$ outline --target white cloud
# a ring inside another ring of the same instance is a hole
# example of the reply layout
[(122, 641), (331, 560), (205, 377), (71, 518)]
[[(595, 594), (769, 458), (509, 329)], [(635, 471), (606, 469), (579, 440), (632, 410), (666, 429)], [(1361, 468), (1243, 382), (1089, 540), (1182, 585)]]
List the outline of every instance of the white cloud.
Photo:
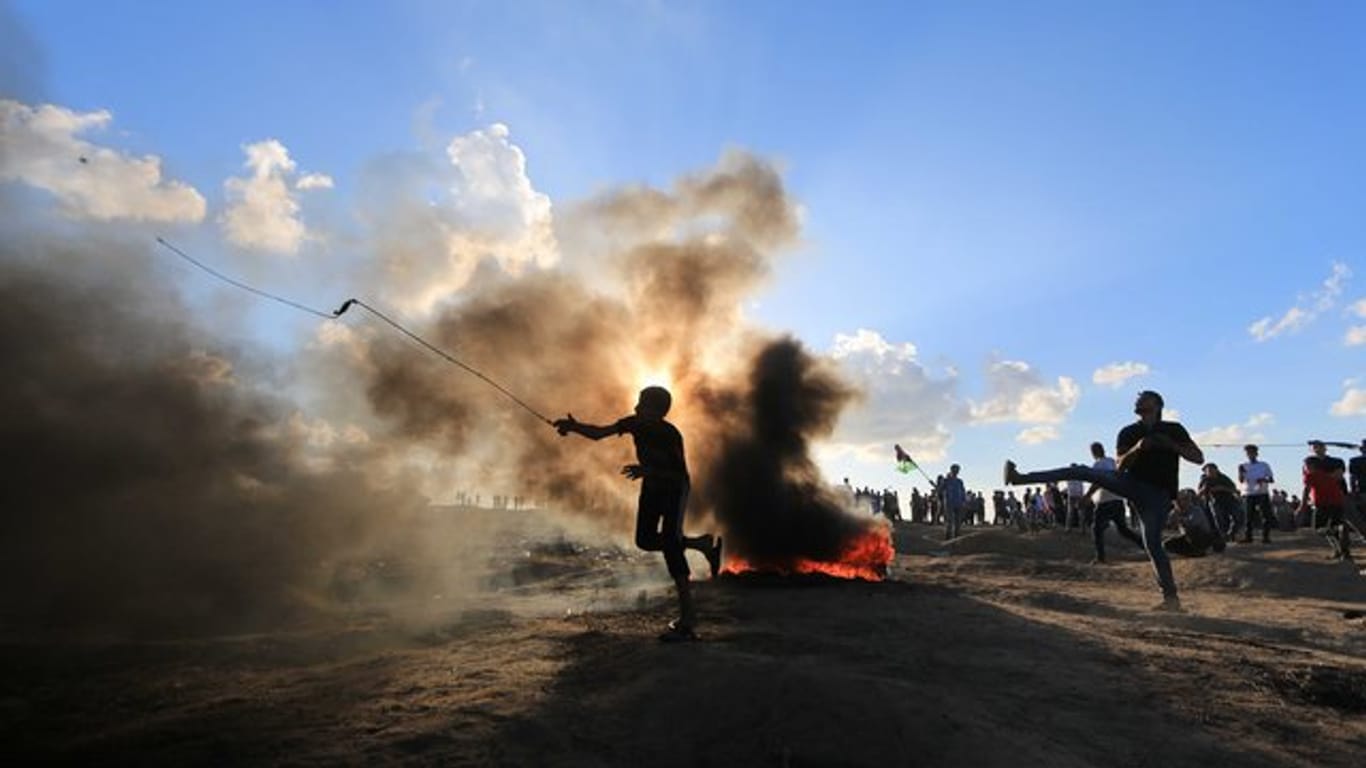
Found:
[(1263, 342), (1287, 332), (1298, 331), (1313, 321), (1316, 317), (1334, 306), (1345, 287), (1352, 274), (1351, 269), (1341, 262), (1334, 262), (1330, 276), (1326, 278), (1317, 290), (1301, 295), (1293, 306), (1287, 310), (1278, 318), (1271, 316), (1265, 316), (1252, 323), (1248, 328), (1248, 332), (1257, 342)]
[(295, 188), (299, 190), (330, 189), (334, 187), (334, 181), (330, 175), (319, 173), (309, 173), (301, 176), (295, 183)]
[[(246, 177), (230, 177), (224, 184), (229, 205), (219, 219), (227, 240), (243, 248), (287, 254), (296, 254), (305, 240), (312, 236), (299, 217), (300, 207), (290, 183), (290, 177), (295, 174), (296, 166), (285, 146), (274, 138), (242, 146), (246, 157), (244, 165), (251, 172)], [(293, 189), (304, 190), (331, 188), (333, 179), (325, 174), (309, 173), (299, 178)]]
[(859, 329), (853, 334), (837, 334), (830, 355), (839, 365), (843, 373), (860, 387), (863, 394), (862, 402), (854, 404), (844, 413), (834, 434), (825, 449), (827, 453), (850, 454), (863, 461), (890, 463), (892, 444), (899, 443), (918, 460), (935, 461), (943, 458), (952, 439), (948, 424), (956, 410), (956, 377), (933, 378), (915, 359), (916, 347), (908, 342), (892, 343), (875, 330)]
[(1027, 428), (1021, 431), (1015, 438), (1018, 443), (1029, 445), (1035, 445), (1060, 439), (1060, 433), (1054, 426), (1036, 426)]
[(869, 355), (876, 360), (879, 365), (889, 363), (895, 368), (897, 363), (914, 361), (918, 352), (914, 344), (907, 342), (892, 344), (875, 331), (860, 328), (852, 335), (836, 334), (831, 356), (837, 360), (862, 355)]
[(1348, 346), (1357, 346), (1366, 344), (1366, 326), (1353, 326), (1348, 328), (1344, 338), (1344, 343)]
[(1361, 388), (1359, 380), (1352, 379), (1344, 382), (1344, 392), (1341, 398), (1330, 406), (1330, 411), (1332, 415), (1343, 417), (1358, 416), (1366, 416), (1366, 388)]
[(1348, 306), (1348, 312), (1355, 315), (1360, 318), (1366, 318), (1366, 298), (1362, 298)]
[(1196, 445), (1221, 444), (1241, 445), (1250, 442), (1263, 442), (1266, 438), (1260, 429), (1274, 423), (1274, 416), (1266, 412), (1259, 412), (1252, 415), (1242, 423), (1219, 426), (1191, 433)]
[(85, 141), (77, 135), (106, 128), (113, 120), (110, 111), (80, 113), (50, 104), (31, 107), (12, 100), (0, 100), (0, 182), (17, 182), (41, 189), (55, 196), (67, 216), (105, 221), (124, 219), (164, 222), (198, 222), (205, 216), (205, 200), (194, 188), (181, 182), (162, 179), (161, 158), (151, 155), (137, 157)]
[(1075, 407), (1080, 397), (1080, 388), (1074, 379), (1064, 376), (1057, 377), (1056, 386), (1050, 386), (1028, 364), (1021, 361), (996, 361), (989, 366), (987, 372), (987, 399), (980, 402), (968, 402), (967, 417), (971, 423), (1019, 422), (1025, 424), (1060, 424)]
[(1093, 383), (1114, 388), (1118, 388), (1130, 379), (1150, 373), (1150, 368), (1146, 363), (1127, 361), (1120, 363), (1113, 363), (1095, 370), (1092, 377)]
[(528, 267), (547, 268), (559, 262), (550, 198), (533, 187), (522, 150), (512, 143), (508, 127), (498, 122), (485, 129), (454, 137), (445, 148), (445, 158), (439, 162), (426, 155), (395, 156), (371, 168), (365, 180), (370, 220), (375, 226), (376, 249), (380, 255), (379, 268), (388, 299), (410, 312), (425, 313), (466, 285), (481, 262), (491, 259), (507, 273), (517, 275)]

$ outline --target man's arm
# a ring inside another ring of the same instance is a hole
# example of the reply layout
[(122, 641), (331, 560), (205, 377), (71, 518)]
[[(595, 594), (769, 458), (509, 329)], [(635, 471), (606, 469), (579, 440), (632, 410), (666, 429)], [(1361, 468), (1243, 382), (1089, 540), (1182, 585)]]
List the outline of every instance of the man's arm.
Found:
[(1180, 432), (1175, 438), (1159, 433), (1153, 433), (1145, 437), (1143, 442), (1149, 442), (1151, 447), (1157, 447), (1171, 450), (1176, 453), (1182, 458), (1193, 463), (1200, 464), (1204, 463), (1203, 453), (1186, 431), (1178, 426)]
[(1301, 500), (1299, 510), (1305, 510), (1309, 507), (1310, 493), (1311, 488), (1310, 483), (1311, 472), (1315, 471), (1306, 466), (1303, 471), (1303, 476), (1304, 486), (1300, 498)]
[(1125, 470), (1137, 457), (1140, 452), (1145, 449), (1146, 437), (1140, 438), (1128, 445), (1124, 444), (1125, 433), (1129, 431), (1126, 427), (1126, 430), (1121, 432), (1116, 441), (1116, 466), (1118, 470)]
[(562, 437), (572, 432), (596, 441), (619, 433), (616, 424), (610, 425), (593, 425), (577, 421), (571, 413), (564, 418), (557, 420), (552, 424)]

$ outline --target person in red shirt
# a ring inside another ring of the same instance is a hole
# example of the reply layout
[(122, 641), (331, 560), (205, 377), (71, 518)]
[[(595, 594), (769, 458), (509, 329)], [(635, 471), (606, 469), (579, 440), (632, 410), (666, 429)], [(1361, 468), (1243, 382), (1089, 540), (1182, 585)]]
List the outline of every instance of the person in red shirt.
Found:
[(1350, 534), (1345, 515), (1347, 492), (1345, 480), (1346, 465), (1342, 460), (1328, 455), (1326, 445), (1322, 441), (1314, 440), (1309, 443), (1313, 453), (1304, 460), (1303, 467), (1304, 488), (1300, 511), (1305, 512), (1312, 499), (1313, 511), (1313, 525), (1331, 544), (1333, 553), (1330, 559), (1351, 561)]

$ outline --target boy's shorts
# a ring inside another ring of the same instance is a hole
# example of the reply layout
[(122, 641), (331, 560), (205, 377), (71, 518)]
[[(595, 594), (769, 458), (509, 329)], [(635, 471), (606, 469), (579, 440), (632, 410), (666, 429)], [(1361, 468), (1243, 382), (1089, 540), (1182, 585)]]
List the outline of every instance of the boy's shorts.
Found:
[(688, 495), (688, 487), (642, 485), (638, 505), (636, 533), (636, 544), (641, 550), (663, 552), (670, 575), (675, 578), (686, 577), (691, 574), (684, 554), (682, 522)]

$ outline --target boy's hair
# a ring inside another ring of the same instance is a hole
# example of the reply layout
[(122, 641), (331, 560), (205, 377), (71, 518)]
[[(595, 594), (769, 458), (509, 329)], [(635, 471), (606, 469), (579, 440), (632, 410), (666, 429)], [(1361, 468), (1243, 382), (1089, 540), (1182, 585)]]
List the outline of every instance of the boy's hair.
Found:
[(667, 414), (671, 407), (672, 398), (668, 390), (660, 386), (648, 386), (640, 391), (639, 396), (640, 402), (660, 412), (661, 416)]
[(1099, 457), (1104, 455), (1104, 446), (1099, 442), (1093, 442), (1090, 446), (1090, 450), (1093, 456)]
[(1154, 400), (1154, 401), (1159, 409), (1163, 409), (1165, 405), (1163, 397), (1155, 391), (1149, 390), (1143, 390), (1138, 395), (1139, 398), (1148, 398)]

